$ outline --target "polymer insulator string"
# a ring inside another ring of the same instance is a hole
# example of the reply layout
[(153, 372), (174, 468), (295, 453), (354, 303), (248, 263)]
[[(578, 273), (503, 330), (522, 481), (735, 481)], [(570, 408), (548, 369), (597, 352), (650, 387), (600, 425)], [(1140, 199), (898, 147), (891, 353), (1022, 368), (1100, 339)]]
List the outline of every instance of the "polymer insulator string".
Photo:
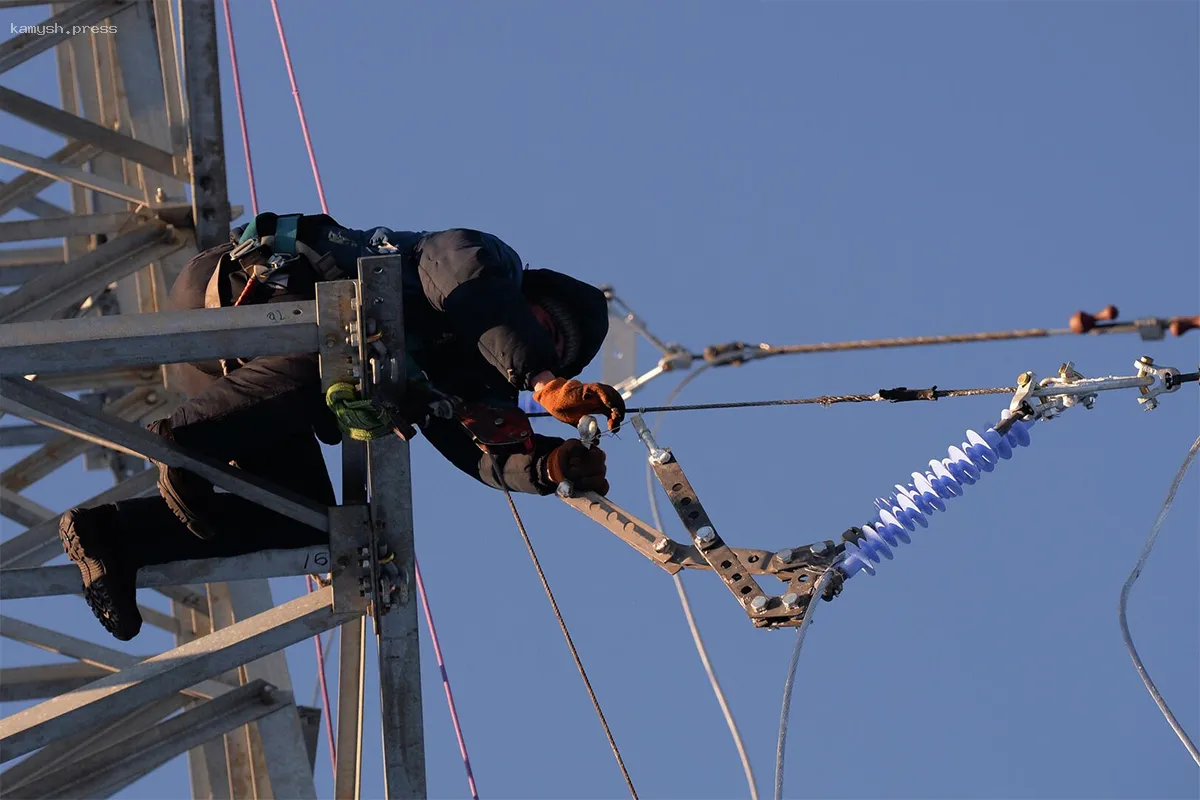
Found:
[[(1031, 439), (1029, 432), (1034, 423), (1017, 419), (1009, 422), (1007, 432), (1002, 434), (995, 428), (987, 428), (981, 436), (973, 430), (966, 431), (966, 442), (947, 448), (947, 457), (930, 460), (928, 470), (911, 473), (912, 482), (905, 486), (897, 484), (895, 493), (875, 500), (878, 511), (876, 518), (861, 527), (858, 534), (844, 536), (845, 556), (840, 568), (848, 579), (861, 570), (873, 575), (881, 556), (889, 560), (893, 559), (892, 549), (910, 542), (909, 532), (928, 527), (927, 517), (946, 510), (945, 501), (964, 495), (964, 487), (976, 484), (984, 474), (992, 472), (1001, 461), (1011, 459), (1016, 449), (1029, 446)], [(1000, 414), (1002, 421), (1008, 422), (1012, 414), (1007, 409)]]

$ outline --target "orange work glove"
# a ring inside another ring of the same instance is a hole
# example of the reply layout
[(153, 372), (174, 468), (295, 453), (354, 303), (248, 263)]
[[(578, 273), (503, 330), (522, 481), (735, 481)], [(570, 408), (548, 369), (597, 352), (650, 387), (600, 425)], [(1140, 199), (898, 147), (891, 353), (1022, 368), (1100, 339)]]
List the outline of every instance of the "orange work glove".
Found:
[(565, 480), (577, 491), (592, 491), (602, 495), (607, 495), (610, 486), (606, 478), (606, 454), (597, 447), (586, 448), (577, 438), (565, 441), (551, 452), (546, 458), (546, 471), (551, 482), (557, 485)]
[(624, 400), (615, 388), (601, 383), (583, 383), (563, 378), (556, 378), (543, 385), (542, 389), (534, 393), (533, 398), (557, 419), (572, 426), (577, 425), (580, 419), (591, 414), (600, 414), (608, 418), (609, 431), (617, 432), (626, 412)]

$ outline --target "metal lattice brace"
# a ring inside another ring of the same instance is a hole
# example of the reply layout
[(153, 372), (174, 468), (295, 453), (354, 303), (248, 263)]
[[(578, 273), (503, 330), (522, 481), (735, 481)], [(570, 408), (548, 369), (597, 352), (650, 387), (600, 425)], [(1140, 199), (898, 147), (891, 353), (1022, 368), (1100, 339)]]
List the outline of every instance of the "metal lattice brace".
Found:
[(9, 761), (63, 737), (82, 727), (118, 718), (128, 709), (168, 696), (267, 654), (272, 653), (348, 621), (355, 615), (335, 613), (332, 609), (332, 591), (323, 589), (222, 629), (172, 650), (142, 661), (82, 689), (62, 695), (0, 721), (0, 761)]
[[(58, 550), (50, 509), (38, 508), (16, 493), (96, 445), (188, 469), (233, 492), (320, 529), (331, 529), (334, 549), (342, 547), (341, 531), (373, 537), (371, 593), (379, 623), (387, 796), (425, 796), (412, 547), (412, 525), (407, 446), (397, 439), (364, 445), (346, 447), (347, 508), (331, 512), (217, 464), (207, 463), (140, 429), (149, 416), (168, 414), (175, 400), (168, 361), (320, 351), (325, 324), (354, 335), (358, 312), (339, 299), (328, 320), (315, 307), (207, 310), (187, 317), (161, 311), (170, 282), (196, 251), (227, 241), (231, 219), (242, 212), (227, 203), (214, 0), (84, 1), (52, 4), (51, 35), (19, 36), (0, 45), (0, 73), (52, 47), (58, 67), (61, 109), (10, 90), (0, 91), (0, 110), (70, 139), (55, 153), (40, 156), (0, 142), (0, 158), (27, 170), (0, 187), (0, 214), (19, 208), (37, 219), (0, 223), (0, 240), (16, 243), (61, 236), (61, 247), (30, 247), (0, 252), (0, 284), (16, 288), (0, 305), (0, 375), (4, 375), (2, 412), (23, 416), (61, 434), (32, 436), (43, 448), (0, 477), (3, 508), (36, 525), (0, 546), (4, 590), (23, 597), (78, 589), (77, 577), (62, 569), (35, 570)], [(338, 598), (334, 587), (242, 621), (233, 598), (220, 610), (222, 589), (208, 596), (197, 582), (330, 569), (336, 555), (315, 547), (298, 553), (263, 553), (245, 560), (162, 565), (141, 571), (140, 582), (172, 598), (174, 620), (157, 620), (176, 633), (178, 649), (123, 670), (120, 687), (107, 678), (50, 701), (0, 723), (0, 758), (63, 737), (29, 759), (25, 784), (47, 777), (32, 768), (70, 754), (74, 768), (107, 730), (138, 731), (155, 722), (157, 696), (191, 670), (220, 675), (330, 624), (343, 624), (337, 796), (353, 796), (360, 784), (364, 619), (349, 609), (364, 597)], [(243, 764), (228, 760), (215, 727), (188, 741), (193, 795), (225, 797), (234, 785), (277, 796), (311, 796), (311, 763), (271, 749), (278, 740), (297, 738), (290, 732), (252, 734)], [(404, 354), (398, 263), (394, 272), (370, 272), (366, 293), (385, 307), (365, 314), (380, 330), (369, 391), (402, 390)], [(147, 740), (124, 754), (109, 750), (110, 759), (132, 767), (106, 784), (72, 784), (45, 791), (109, 792), (159, 763)], [(147, 472), (83, 504), (92, 505), (153, 491), (153, 474)], [(108, 394), (105, 413), (83, 406), (58, 392), (130, 390), (124, 398)], [(70, 211), (36, 196), (57, 181), (69, 186)], [(68, 36), (72, 26), (114, 21), (116, 35)], [(296, 717), (295, 712), (262, 716), (257, 726)], [(348, 355), (365, 363), (355, 340)], [(149, 715), (134, 726), (135, 705)], [(306, 773), (298, 785), (287, 776)]]
[[(228, 733), (254, 722), (261, 726), (297, 713), (291, 693), (280, 691), (264, 680), (258, 679), (117, 742), (18, 787), (22, 796), (43, 797), (89, 797), (104, 796), (147, 774), (176, 756), (219, 735)], [(296, 797), (315, 796), (294, 792), (296, 773), (282, 774), (268, 762), (267, 767), (278, 797)]]

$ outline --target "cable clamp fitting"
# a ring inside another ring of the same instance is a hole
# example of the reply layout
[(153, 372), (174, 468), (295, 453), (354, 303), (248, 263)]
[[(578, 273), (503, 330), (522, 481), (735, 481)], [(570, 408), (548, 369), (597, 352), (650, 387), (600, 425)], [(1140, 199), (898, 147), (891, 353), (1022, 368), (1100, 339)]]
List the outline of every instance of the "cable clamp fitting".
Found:
[(1138, 402), (1148, 411), (1155, 409), (1158, 404), (1157, 397), (1163, 394), (1171, 393), (1178, 390), (1180, 383), (1178, 379), (1180, 375), (1179, 371), (1170, 367), (1159, 367), (1154, 365), (1153, 359), (1148, 356), (1143, 356), (1133, 363), (1138, 371), (1138, 378), (1152, 378), (1153, 382), (1149, 385), (1140, 387)]
[(692, 354), (687, 350), (678, 345), (671, 344), (667, 353), (658, 361), (658, 369), (662, 372), (670, 372), (690, 369), (694, 359)]
[[(1097, 394), (1093, 391), (1089, 391), (1084, 387), (1090, 382), (1075, 369), (1072, 361), (1062, 364), (1056, 376), (1038, 381), (1036, 373), (1029, 371), (1018, 376), (1016, 393), (1008, 406), (1013, 418), (1023, 418), (1033, 421), (1054, 419), (1068, 408), (1081, 405), (1089, 410), (1093, 409)], [(1081, 389), (1082, 391), (1066, 391), (1069, 389)]]
[[(1018, 378), (1016, 391), (1009, 405), (1010, 419), (1049, 420), (1055, 418), (1065, 410), (1080, 405), (1088, 409), (1093, 407), (1099, 392), (1120, 389), (1137, 388), (1140, 394), (1138, 402), (1148, 410), (1156, 409), (1159, 396), (1176, 391), (1185, 378), (1174, 368), (1155, 365), (1151, 357), (1143, 356), (1134, 363), (1137, 375), (1087, 378), (1076, 370), (1071, 362), (1064, 363), (1056, 376), (1039, 381), (1033, 372), (1022, 373)], [(1003, 433), (1006, 427), (996, 429)]]
[(881, 389), (876, 393), (880, 399), (895, 403), (909, 401), (937, 401), (937, 389), (936, 385), (926, 389), (910, 389), (906, 387), (898, 387), (890, 389)]
[(660, 466), (671, 462), (673, 456), (669, 448), (660, 448), (649, 428), (640, 414), (633, 414), (628, 417), (639, 438), (648, 449), (648, 457), (651, 464)]
[(730, 365), (739, 366), (748, 361), (764, 357), (769, 354), (769, 346), (765, 344), (754, 346), (739, 341), (720, 345), (714, 345), (706, 347), (703, 354), (704, 360), (712, 366)]

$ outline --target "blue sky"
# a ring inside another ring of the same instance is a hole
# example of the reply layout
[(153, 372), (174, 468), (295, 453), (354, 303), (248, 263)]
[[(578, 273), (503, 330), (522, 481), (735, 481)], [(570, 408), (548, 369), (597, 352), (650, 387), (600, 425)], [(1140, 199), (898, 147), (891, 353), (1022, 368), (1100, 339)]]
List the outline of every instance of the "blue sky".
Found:
[[(663, 337), (694, 348), (735, 339), (776, 344), (1065, 325), (1071, 312), (1117, 304), (1127, 317), (1196, 314), (1199, 299), (1198, 5), (1185, 2), (674, 3), (283, 3), (284, 18), (332, 214), (349, 227), (480, 228), (502, 236), (529, 262), (613, 286)], [(800, 665), (789, 745), (788, 797), (867, 798), (1194, 798), (1198, 772), (1146, 694), (1123, 649), (1115, 617), (1118, 593), (1198, 425), (1194, 386), (1145, 415), (1127, 392), (1034, 430), (1034, 443), (958, 500), (872, 577), (859, 576), (816, 617)], [(483, 797), (621, 797), (624, 787), (501, 495), (476, 485), (420, 443), (413, 450), (418, 550)], [(746, 795), (744, 777), (688, 635), (670, 579), (602, 529), (551, 498), (517, 500), (641, 796), (715, 799)], [(999, 414), (1001, 398), (926, 403), (676, 414), (662, 431), (729, 543), (775, 549), (832, 537), (869, 519), (874, 498)], [(787, 358), (708, 373), (683, 394), (686, 402), (795, 397), (897, 386), (996, 386), (1029, 369), (1048, 375), (1069, 358), (1085, 375), (1127, 374), (1143, 352), (1177, 368), (1195, 368), (1199, 338), (1096, 337)], [(1191, 473), (1130, 603), (1132, 631), (1149, 669), (1192, 737), (1200, 735), (1197, 483)], [(281, 213), (319, 210), (268, 4), (235, 1), (233, 8), (261, 205)], [(748, 745), (763, 796), (769, 796), (781, 691), (793, 635), (754, 630), (712, 575), (694, 574), (686, 581), (713, 659)], [(422, 643), (430, 795), (465, 796), (466, 785), (427, 638)], [(607, 443), (614, 500), (645, 517), (644, 451), (631, 432)], [(110, 644), (78, 599), (6, 603), (5, 613)], [(28, 492), (56, 509), (99, 492), (108, 481), (73, 464)], [(231, 200), (250, 206), (227, 60), (222, 74)], [(6, 84), (56, 102), (52, 56), (43, 56), (6, 75)], [(187, 768), (180, 760), (126, 790), (121, 797), (182, 797)], [(58, 140), (4, 118), (5, 142), (49, 153)], [(312, 700), (312, 644), (288, 652), (301, 701)], [(378, 735), (367, 725), (368, 797), (379, 797)], [(46, 662), (42, 653), (5, 642), (5, 666)], [(126, 649), (141, 653), (169, 646), (166, 635), (150, 630)], [(277, 601), (304, 591), (296, 579), (274, 582)], [(4, 11), (17, 24), (38, 22), (40, 10)], [(671, 388), (665, 379), (637, 397), (659, 402)], [(329, 764), (323, 741), (317, 779), (329, 794)]]

